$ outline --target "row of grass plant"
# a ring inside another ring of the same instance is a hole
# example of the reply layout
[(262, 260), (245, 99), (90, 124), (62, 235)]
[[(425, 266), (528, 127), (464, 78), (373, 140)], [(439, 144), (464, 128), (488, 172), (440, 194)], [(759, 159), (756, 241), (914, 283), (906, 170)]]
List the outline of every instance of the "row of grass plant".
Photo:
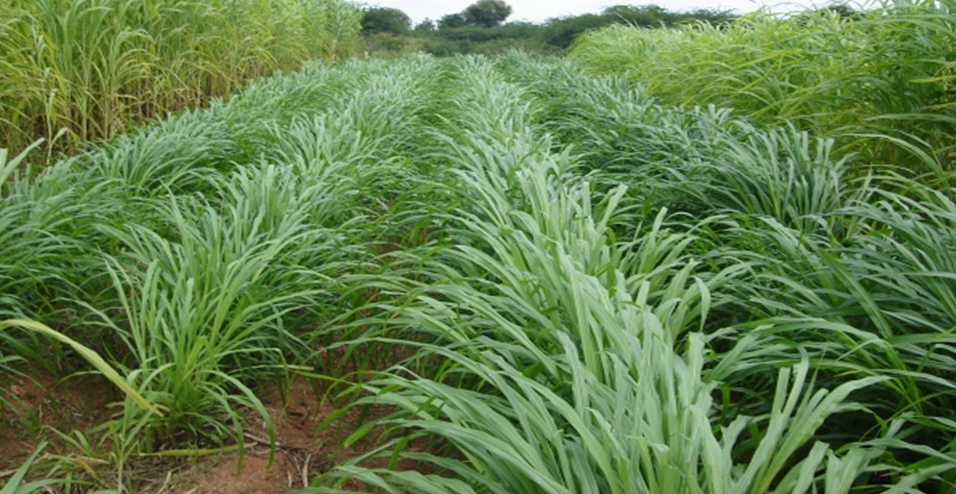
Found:
[[(4, 318), (29, 318), (53, 326), (48, 333), (0, 331), (0, 356), (12, 373), (15, 357), (58, 373), (87, 370), (45, 336), (82, 344), (120, 374), (130, 397), (110, 421), (91, 431), (60, 431), (51, 438), (72, 445), (75, 454), (96, 460), (100, 473), (91, 477), (100, 487), (135, 493), (139, 478), (129, 467), (142, 458), (217, 449), (242, 451), (250, 411), (271, 431), (270, 419), (254, 389), (257, 383), (308, 365), (315, 348), (312, 335), (349, 300), (338, 279), (345, 274), (377, 269), (367, 261), (382, 245), (402, 235), (400, 228), (380, 221), (415, 171), (411, 159), (430, 104), (428, 83), (440, 75), (436, 60), (422, 58), (394, 65), (352, 62), (332, 67), (314, 64), (299, 72), (256, 82), (229, 102), (214, 101), (208, 109), (186, 111), (116, 139), (108, 145), (45, 166), (40, 174), (3, 155), (2, 215), (0, 257), (0, 311)], [(45, 359), (51, 346), (60, 358)]]
[(952, 1), (888, 1), (863, 4), (849, 17), (845, 9), (824, 9), (781, 16), (763, 12), (747, 15), (726, 26), (697, 25), (675, 29), (644, 29), (616, 26), (585, 35), (574, 45), (571, 55), (578, 65), (596, 74), (625, 74), (667, 104), (693, 106), (719, 105), (777, 127), (791, 125), (820, 137), (835, 138), (841, 153), (860, 152), (868, 162), (894, 164), (920, 173), (933, 172), (938, 179), (951, 172), (956, 120), (954, 72), (956, 65), (954, 7)]
[[(444, 131), (445, 146), (435, 152), (451, 170), (436, 176), (435, 200), (453, 205), (441, 224), (446, 234), (433, 244), (392, 254), (394, 270), (355, 278), (361, 292), (379, 295), (331, 330), (355, 333), (354, 348), (366, 348), (371, 342), (417, 346), (417, 355), (374, 378), (344, 390), (360, 407), (388, 404), (397, 411), (377, 422), (396, 431), (393, 440), (317, 479), (312, 492), (338, 492), (352, 478), (388, 492), (778, 492), (949, 492), (954, 486), (953, 360), (950, 307), (952, 202), (945, 194), (885, 172), (859, 178), (844, 172), (861, 158), (835, 154), (832, 141), (814, 138), (792, 127), (764, 130), (717, 109), (687, 110), (659, 105), (620, 79), (583, 76), (565, 64), (513, 55), (500, 60), (463, 59), (452, 62), (455, 84), (446, 94), (460, 110)], [(433, 475), (395, 468), (399, 458), (432, 464)], [(431, 449), (409, 448), (415, 438), (430, 440)], [(368, 427), (358, 430), (350, 442), (370, 433)]]
[(12, 0), (0, 5), (0, 146), (19, 151), (38, 138), (46, 138), (47, 157), (55, 150), (76, 150), (79, 142), (108, 139), (139, 121), (230, 94), (246, 80), (281, 70), (297, 69), (309, 59), (344, 59), (358, 46), (361, 13), (354, 5), (338, 0), (299, 1), (291, 0), (205, 2), (190, 0), (131, 1), (127, 0)]

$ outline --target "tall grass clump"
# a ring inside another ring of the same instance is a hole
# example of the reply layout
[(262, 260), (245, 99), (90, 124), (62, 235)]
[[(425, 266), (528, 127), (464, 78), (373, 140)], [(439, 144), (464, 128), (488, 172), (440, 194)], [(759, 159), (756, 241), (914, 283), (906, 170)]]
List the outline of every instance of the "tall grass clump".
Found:
[[(133, 372), (154, 402), (167, 410), (163, 428), (154, 422), (150, 427), (162, 437), (181, 429), (241, 439), (242, 423), (235, 411), (240, 404), (265, 412), (247, 385), (252, 372), (278, 368), (303, 347), (289, 330), (307, 302), (320, 297), (323, 277), (318, 268), (331, 260), (336, 237), (307, 225), (309, 202), (301, 200), (295, 185), (294, 177), (270, 167), (255, 170), (241, 173), (225, 185), (222, 212), (205, 204), (173, 199), (158, 205), (171, 230), (162, 234), (138, 224), (107, 232), (121, 244), (126, 255), (109, 260), (107, 266), (114, 280), (121, 315), (102, 314), (107, 324), (129, 349), (128, 372)], [(226, 426), (216, 418), (225, 411), (231, 422)]]
[[(37, 138), (45, 137), (47, 156), (57, 150), (75, 150), (79, 142), (111, 138), (137, 121), (199, 104), (234, 91), (243, 81), (279, 70), (296, 69), (309, 59), (343, 59), (351, 53), (358, 41), (360, 12), (354, 5), (338, 0), (301, 1), (291, 0), (204, 2), (189, 0), (166, 0), (151, 2), (120, 0), (54, 0), (26, 1), (12, 0), (0, 5), (0, 126), (0, 146), (20, 150)], [(65, 131), (63, 140), (52, 139)]]
[(615, 26), (581, 37), (570, 55), (580, 67), (595, 73), (625, 73), (667, 104), (727, 107), (773, 126), (793, 125), (821, 137), (837, 138), (839, 150), (860, 152), (866, 162), (899, 164), (915, 171), (939, 174), (952, 169), (953, 131), (956, 121), (953, 103), (954, 29), (953, 2), (918, 2), (867, 4), (849, 17), (828, 9), (779, 16), (761, 12), (742, 17), (729, 26), (716, 27), (704, 24), (676, 29), (652, 30)]

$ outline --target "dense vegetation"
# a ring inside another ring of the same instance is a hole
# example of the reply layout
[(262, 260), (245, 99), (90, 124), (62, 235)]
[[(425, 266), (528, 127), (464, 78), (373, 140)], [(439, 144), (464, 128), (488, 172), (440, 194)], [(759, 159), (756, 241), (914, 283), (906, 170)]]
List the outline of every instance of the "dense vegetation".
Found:
[[(250, 83), (228, 100), (213, 97), (237, 88), (244, 79), (299, 66), (304, 58), (340, 59), (356, 46), (359, 27), (371, 39), (466, 39), (460, 51), (480, 50), (475, 37), (524, 28), (527, 42), (570, 18), (539, 26), (507, 24), (503, 1), (479, 2), (493, 17), (467, 10), (436, 26), (414, 29), (399, 10), (375, 19), (337, 1), (128, 2), (48, 0), (0, 3), (0, 102), (5, 150), (0, 148), (0, 381), (43, 367), (58, 375), (95, 370), (113, 384), (118, 405), (106, 421), (91, 429), (57, 432), (26, 416), (16, 425), (37, 444), (20, 469), (0, 475), (0, 492), (138, 492), (151, 466), (223, 451), (244, 451), (250, 427), (273, 429), (258, 386), (265, 380), (309, 379), (337, 406), (322, 426), (356, 415), (365, 419), (340, 446), (367, 441), (376, 447), (313, 476), (303, 494), (345, 492), (359, 481), (384, 492), (749, 494), (956, 493), (956, 210), (951, 161), (956, 132), (954, 27), (952, 2), (895, 2), (873, 9), (830, 8), (780, 18), (758, 13), (720, 27), (702, 24), (663, 30), (614, 25), (575, 41), (570, 61), (512, 53), (499, 57), (411, 55), (400, 59), (311, 64)], [(35, 164), (53, 151), (113, 136), (41, 167)], [(120, 134), (137, 120), (206, 102)], [(0, 412), (19, 409), (16, 396), (3, 387)], [(31, 140), (66, 128), (68, 143)], [(600, 15), (658, 12), (650, 8), (612, 8)]]
[[(252, 83), (238, 96), (200, 111), (187, 111), (116, 139), (104, 147), (51, 164), (38, 176), (10, 161), (3, 165), (0, 235), (0, 312), (13, 320), (0, 335), (8, 368), (50, 346), (38, 331), (96, 351), (117, 373), (129, 396), (112, 421), (74, 441), (100, 473), (88, 480), (122, 491), (135, 491), (130, 461), (163, 446), (180, 454), (243, 440), (244, 410), (256, 410), (268, 420), (251, 385), (268, 375), (305, 371), (339, 382), (340, 400), (392, 407), (374, 421), (390, 434), (368, 456), (385, 460), (367, 465), (359, 457), (315, 478), (311, 492), (337, 492), (347, 478), (359, 478), (388, 492), (575, 493), (951, 492), (956, 471), (956, 391), (953, 380), (956, 316), (956, 206), (950, 194), (835, 152), (834, 143), (790, 126), (768, 128), (715, 107), (685, 108), (663, 104), (623, 77), (583, 75), (567, 62), (513, 54), (497, 59), (412, 57), (321, 66)], [(421, 473), (386, 468), (404, 457), (432, 466)], [(65, 345), (51, 366), (81, 368)], [(377, 372), (377, 363), (410, 353), (396, 366)], [(360, 427), (351, 441), (371, 432)]]
[(952, 172), (956, 130), (956, 2), (946, 1), (888, 2), (879, 7), (857, 12), (847, 9), (827, 9), (783, 17), (759, 13), (749, 15), (722, 29), (700, 23), (680, 29), (654, 30), (612, 27), (586, 35), (575, 45), (571, 56), (580, 66), (599, 74), (623, 74), (668, 104), (695, 106), (719, 105), (748, 115), (761, 122), (776, 126), (792, 125), (817, 135), (836, 138), (840, 153), (862, 152), (864, 161), (902, 165), (920, 172), (934, 172), (939, 179)]
[(312, 59), (341, 59), (352, 55), (357, 48), (361, 11), (343, 0), (230, 0), (226, 1), (164, 0), (4, 0), (0, 2), (0, 147), (21, 150), (38, 138), (45, 138), (48, 155), (55, 150), (74, 150), (80, 142), (109, 138), (140, 120), (206, 102), (211, 98), (230, 94), (248, 79), (295, 68)]
[(578, 35), (610, 25), (625, 25), (649, 28), (655, 28), (701, 22), (721, 25), (734, 17), (729, 11), (702, 9), (685, 12), (670, 11), (655, 5), (638, 6), (622, 5), (607, 7), (599, 13), (578, 15), (552, 19), (540, 24), (516, 21), (504, 23), (512, 11), (504, 1), (477, 2), (462, 12), (448, 14), (435, 21), (427, 19), (413, 27), (409, 16), (397, 8), (373, 7), (364, 9), (363, 26), (367, 51), (374, 56), (394, 56), (420, 51), (440, 56), (460, 54), (501, 54), (513, 49), (542, 54), (562, 54)]

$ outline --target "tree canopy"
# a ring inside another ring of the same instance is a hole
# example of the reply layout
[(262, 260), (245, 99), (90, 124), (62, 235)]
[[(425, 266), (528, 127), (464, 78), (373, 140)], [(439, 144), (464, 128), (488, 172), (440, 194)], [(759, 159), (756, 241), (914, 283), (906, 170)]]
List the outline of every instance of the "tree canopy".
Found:
[(463, 15), (459, 13), (455, 13), (453, 14), (448, 14), (442, 17), (438, 21), (438, 25), (439, 29), (449, 29), (461, 27), (468, 25)]
[(436, 29), (435, 22), (428, 18), (415, 25), (414, 31), (420, 33), (427, 33), (432, 32)]
[(363, 35), (368, 35), (379, 33), (408, 34), (411, 29), (412, 23), (410, 17), (404, 12), (398, 9), (386, 7), (369, 7), (364, 10), (361, 23)]
[[(546, 54), (556, 54), (566, 50), (581, 34), (615, 24), (624, 24), (649, 28), (657, 28), (701, 21), (717, 25), (731, 21), (735, 17), (729, 10), (701, 9), (683, 12), (670, 11), (657, 5), (634, 6), (630, 5), (613, 5), (595, 13), (549, 19), (543, 23), (505, 22), (512, 13), (512, 7), (504, 0), (478, 0), (460, 12), (447, 14), (436, 20), (425, 19), (413, 27), (409, 16), (397, 9), (379, 7), (367, 8), (362, 25), (369, 53), (388, 53), (398, 50), (423, 51), (441, 56), (459, 53), (499, 53), (512, 49), (531, 51)], [(381, 33), (409, 39), (396, 40), (391, 36), (375, 36)]]
[(512, 14), (512, 7), (503, 0), (479, 0), (468, 7), (461, 13), (467, 24), (486, 27), (495, 27), (500, 25)]

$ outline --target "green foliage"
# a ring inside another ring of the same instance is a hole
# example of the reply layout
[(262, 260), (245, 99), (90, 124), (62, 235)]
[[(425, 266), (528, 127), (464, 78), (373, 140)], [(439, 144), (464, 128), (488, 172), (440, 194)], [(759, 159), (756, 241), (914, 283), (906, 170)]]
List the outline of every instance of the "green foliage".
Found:
[[(436, 78), (435, 63), (425, 61), (398, 74), (355, 63), (331, 70), (316, 64), (300, 73), (253, 84), (227, 104), (216, 100), (208, 110), (184, 113), (113, 141), (109, 146), (47, 166), (43, 174), (19, 173), (21, 156), (7, 163), (5, 150), (0, 151), (3, 173), (2, 234), (12, 239), (0, 248), (3, 316), (29, 315), (43, 321), (61, 321), (56, 331), (34, 322), (31, 333), (3, 331), (3, 363), (17, 354), (40, 363), (37, 347), (53, 345), (23, 335), (36, 335), (65, 343), (63, 352), (79, 351), (141, 402), (162, 410), (162, 416), (149, 414), (131, 400), (97, 434), (109, 434), (87, 453), (122, 471), (130, 459), (163, 444), (188, 451), (200, 444), (242, 442), (247, 409), (255, 411), (268, 427), (269, 417), (251, 386), (265, 374), (282, 374), (290, 360), (296, 361), (311, 353), (304, 337), (336, 307), (334, 273), (361, 270), (365, 248), (372, 252), (380, 234), (374, 228), (358, 229), (364, 218), (381, 214), (381, 191), (400, 174), (395, 157), (412, 149), (408, 140), (431, 89), (420, 81)], [(130, 489), (121, 473), (117, 478), (119, 489)], [(366, 83), (353, 84), (360, 70)], [(52, 371), (65, 370), (53, 361)]]
[(656, 28), (686, 24), (697, 21), (719, 26), (731, 21), (735, 16), (728, 11), (701, 9), (685, 12), (672, 12), (655, 5), (639, 6), (618, 5), (605, 8), (600, 14), (586, 14), (549, 20), (544, 27), (544, 36), (548, 44), (564, 49), (569, 48), (576, 38), (582, 34), (612, 25), (627, 25), (635, 27)]
[[(410, 203), (424, 219), (435, 203), (445, 204), (438, 243), (384, 256), (388, 271), (351, 277), (355, 293), (379, 293), (341, 318), (329, 331), (354, 337), (340, 345), (356, 352), (372, 343), (413, 345), (417, 355), (342, 392), (360, 407), (388, 404), (395, 413), (376, 421), (395, 435), (379, 449), (344, 463), (301, 492), (343, 492), (344, 483), (357, 479), (388, 492), (653, 492), (669, 493), (944, 492), (952, 489), (953, 386), (945, 377), (953, 365), (947, 297), (950, 222), (951, 198), (924, 185), (879, 175), (856, 181), (845, 173), (853, 158), (835, 155), (832, 141), (815, 139), (794, 128), (764, 129), (715, 108), (690, 110), (658, 105), (621, 78), (591, 78), (563, 65), (512, 54), (494, 62), (464, 57), (447, 62), (450, 75), (433, 155), (446, 172), (422, 177), (443, 185), (421, 187), (427, 201)], [(430, 464), (430, 475), (396, 468), (398, 458)], [(431, 440), (431, 449), (408, 448), (413, 440)], [(361, 427), (347, 442), (365, 438), (371, 427)], [(896, 220), (879, 211), (900, 213)]]
[(416, 32), (423, 33), (432, 32), (436, 29), (436, 25), (434, 21), (427, 18), (415, 25), (414, 29)]
[(63, 479), (48, 479), (21, 484), (39, 455), (48, 444), (42, 442), (31, 454), (27, 460), (19, 467), (1, 487), (0, 494), (29, 494), (45, 488), (62, 483)]
[(454, 13), (445, 15), (437, 21), (437, 25), (439, 29), (445, 29), (458, 28), (467, 25), (467, 21), (463, 15), (459, 13)]
[(425, 42), (424, 49), (428, 53), (440, 56), (448, 56), (467, 53), (486, 54), (500, 54), (512, 50), (518, 50), (541, 53), (548, 52), (550, 47), (544, 46), (538, 36), (541, 27), (525, 23), (509, 23), (504, 25), (492, 28), (469, 26), (441, 29), (430, 35), (423, 38)]
[(330, 60), (344, 58), (355, 52), (361, 12), (351, 4), (337, 0), (300, 1), (292, 0), (209, 2), (189, 0), (166, 0), (146, 2), (126, 0), (17, 0), (0, 3), (0, 119), (0, 146), (20, 150), (39, 137), (46, 138), (46, 156), (58, 150), (77, 150), (81, 142), (108, 139), (130, 127), (134, 122), (205, 102), (235, 91), (246, 79), (300, 67), (304, 61), (315, 58)]
[[(332, 396), (370, 414), (344, 442), (345, 447), (377, 434), (374, 449), (317, 474), (307, 492), (345, 492), (355, 478), (382, 492), (629, 492), (705, 494), (951, 492), (956, 478), (956, 389), (951, 378), (956, 362), (956, 209), (951, 190), (905, 177), (899, 168), (869, 166), (864, 154), (846, 154), (836, 141), (793, 123), (774, 127), (723, 108), (671, 106), (634, 84), (629, 75), (592, 77), (570, 62), (512, 53), (499, 58), (410, 56), (400, 59), (311, 64), (300, 71), (255, 81), (233, 98), (176, 115), (34, 173), (0, 151), (3, 199), (0, 211), (0, 294), (4, 315), (49, 322), (33, 340), (23, 332), (3, 332), (3, 355), (34, 359), (48, 336), (80, 351), (134, 392), (101, 429), (63, 438), (116, 471), (95, 487), (137, 492), (128, 474), (133, 459), (216, 449), (242, 451), (245, 428), (270, 421), (254, 383), (299, 368), (333, 380)], [(325, 425), (351, 413), (345, 407), (325, 418)], [(136, 395), (163, 412), (149, 414)]]
[(784, 18), (756, 12), (723, 29), (704, 24), (673, 30), (645, 30), (626, 27), (610, 27), (583, 38), (571, 52), (579, 65), (596, 73), (626, 73), (668, 104), (727, 106), (766, 124), (781, 126), (791, 124), (819, 135), (836, 138), (840, 153), (859, 152), (867, 162), (900, 164), (920, 173), (931, 172), (942, 180), (951, 168), (952, 135), (956, 118), (953, 107), (952, 67), (956, 56), (953, 41), (954, 28), (951, 2), (896, 2), (846, 17), (846, 11), (825, 9)]
[(511, 50), (517, 50), (542, 54), (557, 54), (567, 49), (576, 37), (586, 32), (614, 24), (629, 24), (650, 27), (670, 26), (696, 21), (720, 24), (732, 18), (730, 12), (714, 10), (696, 10), (688, 12), (671, 12), (656, 6), (617, 6), (605, 8), (601, 14), (586, 14), (548, 20), (542, 24), (519, 22), (503, 23), (493, 20), (500, 17), (503, 22), (510, 7), (502, 2), (497, 5), (485, 5), (478, 2), (462, 13), (446, 15), (438, 21), (437, 26), (429, 20), (424, 21), (404, 37), (367, 36), (366, 41), (371, 55), (392, 56), (421, 51), (440, 56), (449, 56), (457, 54), (502, 54)]
[(380, 33), (369, 36), (364, 38), (365, 51), (369, 57), (378, 58), (392, 58), (412, 53), (424, 51), (429, 45), (425, 40), (415, 37), (396, 35), (385, 33)]
[(467, 24), (491, 28), (502, 24), (512, 14), (512, 8), (503, 0), (478, 0), (477, 2), (467, 7), (461, 14)]
[(371, 7), (364, 10), (361, 24), (362, 30), (362, 34), (366, 36), (379, 33), (406, 34), (411, 30), (411, 19), (403, 11), (394, 8), (380, 7)]

